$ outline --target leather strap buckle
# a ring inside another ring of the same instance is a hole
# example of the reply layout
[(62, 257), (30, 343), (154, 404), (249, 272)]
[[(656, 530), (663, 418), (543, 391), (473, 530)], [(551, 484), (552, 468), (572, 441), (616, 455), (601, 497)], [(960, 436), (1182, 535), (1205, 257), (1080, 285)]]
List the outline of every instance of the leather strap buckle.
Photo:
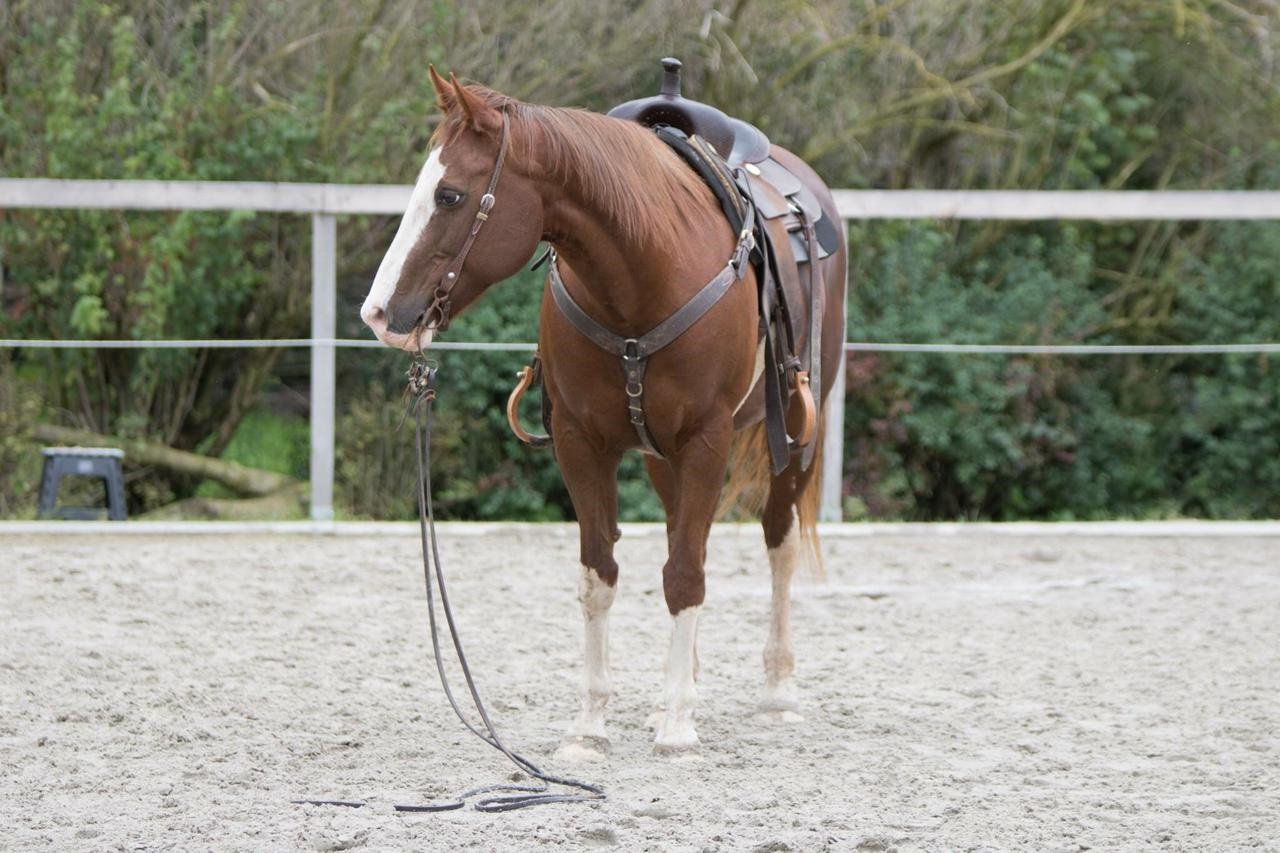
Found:
[(639, 397), (643, 392), (642, 380), (643, 372), (643, 363), (639, 353), (639, 341), (634, 338), (628, 338), (623, 341), (623, 352), (621, 356), (626, 383), (626, 393), (632, 397)]

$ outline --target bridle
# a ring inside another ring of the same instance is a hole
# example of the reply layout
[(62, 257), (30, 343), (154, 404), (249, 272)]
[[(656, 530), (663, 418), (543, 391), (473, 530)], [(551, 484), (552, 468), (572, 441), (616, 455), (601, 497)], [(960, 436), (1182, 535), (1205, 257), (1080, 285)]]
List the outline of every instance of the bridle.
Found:
[(434, 290), (430, 304), (424, 313), (427, 328), (442, 332), (448, 328), (451, 318), (451, 306), (450, 295), (457, 282), (468, 255), (474, 244), (496, 201), (495, 192), (503, 170), (509, 142), (509, 121), (507, 112), (504, 108), (501, 112), (502, 126), (499, 150), (486, 192), (481, 198), (479, 207), (470, 230), (460, 250), (448, 267)]

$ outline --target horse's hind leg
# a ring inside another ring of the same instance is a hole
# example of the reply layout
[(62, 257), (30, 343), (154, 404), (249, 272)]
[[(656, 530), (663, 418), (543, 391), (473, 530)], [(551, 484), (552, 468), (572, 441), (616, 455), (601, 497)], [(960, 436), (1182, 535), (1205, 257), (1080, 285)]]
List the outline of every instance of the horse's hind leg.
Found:
[(563, 759), (589, 759), (601, 757), (610, 746), (605, 723), (605, 710), (612, 693), (608, 648), (608, 614), (615, 597), (618, 570), (613, 551), (617, 535), (617, 491), (616, 472), (619, 459), (601, 457), (584, 441), (573, 441), (572, 427), (556, 424), (557, 457), (578, 517), (581, 560), (578, 595), (585, 626), (584, 639), (585, 674), (581, 695), (580, 710), (559, 753)]
[(781, 474), (772, 479), (762, 521), (772, 578), (771, 611), (768, 634), (763, 655), (765, 679), (764, 690), (759, 710), (775, 719), (792, 721), (801, 719), (793, 679), (795, 664), (791, 625), (791, 586), (800, 553), (800, 527), (797, 514), (797, 500), (808, 485), (817, 466), (813, 465), (806, 471), (800, 471), (799, 459), (794, 459)]

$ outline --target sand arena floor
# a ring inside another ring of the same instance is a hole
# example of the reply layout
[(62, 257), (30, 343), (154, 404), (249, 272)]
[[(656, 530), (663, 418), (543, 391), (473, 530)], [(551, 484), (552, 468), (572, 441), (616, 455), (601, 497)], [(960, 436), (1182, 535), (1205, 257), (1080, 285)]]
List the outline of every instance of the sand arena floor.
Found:
[[(700, 633), (703, 761), (676, 765), (653, 757), (644, 721), (659, 694), (668, 623), (659, 586), (665, 541), (659, 531), (629, 529), (620, 544), (621, 588), (613, 618), (613, 753), (604, 764), (565, 768), (551, 757), (575, 708), (580, 669), (576, 531), (570, 526), (450, 529), (443, 546), (454, 602), (476, 674), (502, 730), (514, 746), (551, 770), (572, 771), (608, 787), (607, 803), (552, 806), (505, 814), (396, 815), (388, 804), (437, 798), (511, 774), (503, 760), (462, 729), (445, 704), (430, 665), (416, 541), (412, 537), (0, 535), (0, 847), (7, 849), (408, 850), (598, 848), (629, 850), (1280, 850), (1280, 538), (1129, 538), (900, 535), (829, 537), (824, 544), (829, 580), (797, 588), (794, 622), (805, 722), (779, 726), (754, 717), (768, 604), (763, 546), (756, 530), (717, 529), (710, 546), (708, 596)], [(364, 811), (291, 806), (292, 797), (371, 799)]]

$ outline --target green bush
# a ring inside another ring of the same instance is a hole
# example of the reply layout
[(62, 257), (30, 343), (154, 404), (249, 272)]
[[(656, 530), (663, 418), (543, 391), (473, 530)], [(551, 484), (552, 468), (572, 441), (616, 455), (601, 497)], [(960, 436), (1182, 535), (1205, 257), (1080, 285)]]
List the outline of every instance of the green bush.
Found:
[(19, 382), (15, 367), (7, 352), (0, 348), (0, 518), (27, 518), (35, 516), (42, 462), (38, 445), (30, 435), (30, 429), (41, 409), (39, 398), (33, 392), (31, 383)]
[[(1280, 470), (1273, 452), (1280, 441), (1280, 385), (1274, 356), (1105, 356), (1071, 357), (920, 354), (856, 354), (850, 358), (846, 424), (846, 487), (854, 513), (908, 519), (1169, 517), (1258, 518), (1280, 515)], [(852, 340), (984, 343), (1121, 342), (1106, 311), (1107, 294), (1097, 276), (1096, 246), (1103, 242), (1068, 226), (1029, 226), (1018, 229), (972, 261), (973, 230), (900, 223), (854, 229), (856, 265), (849, 311)], [(1278, 340), (1280, 225), (1223, 223), (1196, 236), (1202, 255), (1176, 251), (1168, 275), (1169, 301), (1142, 333), (1152, 343), (1212, 343)]]
[[(1185, 513), (1220, 518), (1280, 518), (1280, 355), (1241, 355), (1237, 356), (1183, 358), (1171, 366), (1167, 385), (1180, 417), (1165, 426), (1177, 455), (1164, 461), (1185, 497)], [(1215, 238), (1205, 254), (1186, 256), (1184, 274), (1176, 282), (1177, 301), (1181, 309), (1174, 329), (1182, 340), (1213, 342), (1280, 342), (1280, 227), (1273, 223), (1231, 223), (1214, 228)]]

